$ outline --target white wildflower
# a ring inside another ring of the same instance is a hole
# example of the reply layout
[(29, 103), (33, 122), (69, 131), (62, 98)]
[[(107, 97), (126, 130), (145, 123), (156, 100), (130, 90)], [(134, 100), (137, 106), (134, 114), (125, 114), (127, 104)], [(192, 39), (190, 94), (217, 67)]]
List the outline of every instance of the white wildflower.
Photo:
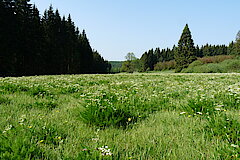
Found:
[(180, 115), (187, 113), (185, 112), (181, 112)]
[(104, 156), (112, 156), (111, 150), (107, 148), (109, 147), (107, 146), (103, 146), (99, 148), (97, 148), (100, 152), (101, 150), (101, 155)]
[(238, 148), (240, 146), (233, 144), (231, 144), (231, 147)]
[(13, 126), (12, 125), (8, 125), (2, 133), (6, 133), (7, 131), (11, 130)]

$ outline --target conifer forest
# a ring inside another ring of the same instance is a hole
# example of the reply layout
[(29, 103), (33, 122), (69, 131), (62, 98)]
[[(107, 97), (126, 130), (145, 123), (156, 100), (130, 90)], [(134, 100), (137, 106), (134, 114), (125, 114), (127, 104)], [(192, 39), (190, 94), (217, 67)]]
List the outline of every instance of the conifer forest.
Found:
[(0, 4), (0, 76), (21, 76), (38, 75), (61, 74), (99, 73), (105, 73), (109, 72), (111, 66), (97, 51), (92, 49), (86, 34), (84, 30), (80, 31), (75, 25), (71, 18), (70, 14), (66, 17), (61, 17), (58, 10), (54, 10), (51, 5), (44, 13), (41, 17), (36, 6), (29, 3), (30, 0), (1, 0)]

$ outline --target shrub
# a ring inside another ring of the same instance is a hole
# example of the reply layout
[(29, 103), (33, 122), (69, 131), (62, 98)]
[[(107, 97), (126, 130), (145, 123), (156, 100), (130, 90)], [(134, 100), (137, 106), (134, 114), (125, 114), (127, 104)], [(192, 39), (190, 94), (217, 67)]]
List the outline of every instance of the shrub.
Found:
[(158, 62), (154, 67), (154, 70), (159, 71), (164, 70), (168, 70), (175, 69), (176, 64), (175, 60), (171, 60), (171, 61), (162, 62)]
[(221, 63), (224, 67), (227, 72), (240, 72), (240, 59), (234, 59), (232, 60), (227, 60)]
[(219, 56), (215, 56), (207, 57), (199, 58), (197, 59), (203, 63), (203, 64), (214, 63), (219, 63), (224, 61), (228, 59), (232, 59), (235, 57), (231, 55), (217, 55)]
[(190, 66), (182, 71), (182, 72), (187, 73), (223, 73), (236, 72), (240, 72), (240, 60), (238, 59), (229, 59), (219, 63), (212, 63), (200, 65), (197, 65), (201, 63), (198, 60), (193, 62), (193, 63), (189, 65)]
[(197, 60), (193, 62), (189, 65), (190, 69), (192, 67), (199, 66), (204, 64), (202, 61), (198, 60)]

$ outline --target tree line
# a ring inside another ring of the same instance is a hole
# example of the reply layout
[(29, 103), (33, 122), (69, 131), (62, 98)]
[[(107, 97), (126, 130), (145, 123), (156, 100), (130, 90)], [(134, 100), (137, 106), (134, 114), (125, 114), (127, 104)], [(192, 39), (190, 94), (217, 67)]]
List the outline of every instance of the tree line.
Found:
[(54, 10), (51, 5), (48, 10), (47, 9), (41, 17), (36, 6), (29, 3), (31, 0), (0, 0), (0, 76), (19, 76), (38, 75), (61, 74), (99, 73), (108, 73), (112, 66), (96, 51), (91, 48), (89, 41), (85, 32), (85, 30), (81, 31), (75, 25), (71, 18), (71, 15), (61, 17), (58, 10)]
[[(162, 49), (158, 48), (149, 50), (144, 53), (143, 54), (140, 59), (135, 58), (132, 60), (127, 59), (122, 66), (121, 71), (126, 72), (131, 72), (138, 71), (142, 72), (149, 71), (167, 69), (175, 69), (176, 72), (180, 72), (182, 69), (187, 68), (189, 64), (196, 60), (198, 58), (210, 56), (225, 55), (240, 55), (240, 30), (238, 33), (235, 42), (233, 41), (228, 45), (211, 45), (207, 44), (200, 47), (197, 45), (196, 47), (194, 44), (188, 24), (187, 23), (183, 30), (182, 34), (180, 38), (177, 47), (175, 44), (172, 48)], [(134, 57), (134, 53), (127, 53), (132, 55)]]

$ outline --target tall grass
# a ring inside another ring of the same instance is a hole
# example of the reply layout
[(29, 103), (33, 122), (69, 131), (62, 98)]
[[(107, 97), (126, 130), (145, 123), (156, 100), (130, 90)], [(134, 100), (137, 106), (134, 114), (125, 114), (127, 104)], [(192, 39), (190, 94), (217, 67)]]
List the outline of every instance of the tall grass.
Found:
[(93, 75), (73, 75), (8, 78), (0, 78), (0, 122), (0, 159), (172, 159), (240, 159), (240, 153), (239, 129), (240, 123), (239, 115), (240, 93), (239, 74), (174, 74), (141, 73), (137, 74)]

